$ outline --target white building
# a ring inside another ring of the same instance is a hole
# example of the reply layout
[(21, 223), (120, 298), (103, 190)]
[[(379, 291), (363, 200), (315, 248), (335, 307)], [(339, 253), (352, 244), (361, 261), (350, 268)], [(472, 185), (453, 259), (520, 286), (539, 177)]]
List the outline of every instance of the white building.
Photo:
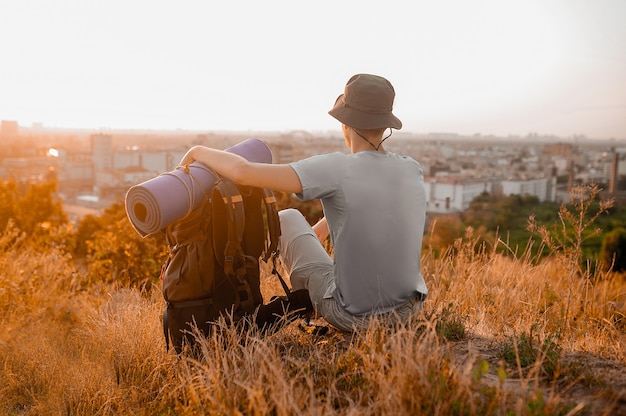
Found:
[(157, 175), (164, 172), (169, 172), (176, 168), (185, 153), (184, 151), (177, 152), (165, 151), (157, 151), (153, 152), (147, 151), (131, 151), (127, 152), (115, 152), (113, 156), (113, 168), (118, 171), (133, 167), (141, 167), (153, 175)]
[(425, 178), (425, 187), (427, 198), (427, 212), (436, 213), (443, 213), (462, 212), (468, 209), (471, 203), (475, 198), (484, 193), (492, 194), (501, 193), (506, 196), (517, 194), (536, 196), (540, 202), (556, 202), (556, 177), (521, 180), (499, 180), (486, 178), (478, 179), (471, 179), (445, 176)]
[(112, 136), (105, 134), (94, 134), (90, 136), (91, 142), (91, 153), (94, 184), (97, 187), (107, 185), (110, 181), (110, 171), (113, 166)]
[(432, 177), (430, 178), (425, 178), (425, 186), (427, 198), (427, 212), (438, 213), (442, 213), (461, 212), (467, 209), (474, 198), (485, 192), (492, 193), (492, 182), (485, 180), (465, 179), (446, 177)]
[(513, 195), (528, 195), (537, 197), (540, 202), (556, 202), (556, 177), (550, 177), (548, 178), (544, 178), (521, 180), (505, 180), (501, 182), (502, 194), (506, 196)]

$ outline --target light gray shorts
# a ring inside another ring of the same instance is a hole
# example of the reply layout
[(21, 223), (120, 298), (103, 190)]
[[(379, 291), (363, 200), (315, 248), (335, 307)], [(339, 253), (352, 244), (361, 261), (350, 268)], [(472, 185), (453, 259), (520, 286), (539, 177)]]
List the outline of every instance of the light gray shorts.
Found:
[[(343, 331), (351, 331), (367, 328), (371, 316), (356, 316), (349, 313), (335, 299), (332, 294), (336, 287), (333, 262), (304, 216), (297, 209), (287, 209), (279, 212), (281, 231), (281, 237), (279, 243), (280, 259), (290, 276), (291, 285), (294, 290), (307, 289), (317, 315), (325, 319), (330, 324)], [(403, 322), (422, 311), (423, 301), (416, 299), (412, 299), (394, 310), (377, 316), (392, 324), (396, 322)]]

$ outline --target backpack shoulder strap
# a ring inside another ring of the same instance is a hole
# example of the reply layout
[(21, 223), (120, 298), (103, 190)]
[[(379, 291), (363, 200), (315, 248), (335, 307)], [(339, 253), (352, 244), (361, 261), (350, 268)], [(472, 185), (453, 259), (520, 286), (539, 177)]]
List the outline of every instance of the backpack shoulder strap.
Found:
[(269, 239), (265, 249), (265, 253), (262, 261), (267, 262), (270, 257), (277, 254), (278, 250), (278, 244), (281, 233), (280, 225), (276, 203), (276, 199), (273, 192), (271, 190), (263, 188), (263, 202), (265, 206), (266, 212), (269, 235)]
[[(235, 184), (227, 180), (219, 179), (213, 187), (212, 194), (213, 240), (216, 260), (223, 267), (226, 275), (233, 275), (236, 269), (242, 266), (241, 264), (243, 256), (241, 245), (245, 226), (245, 214), (243, 198)], [(216, 219), (223, 219), (226, 221), (220, 221)]]

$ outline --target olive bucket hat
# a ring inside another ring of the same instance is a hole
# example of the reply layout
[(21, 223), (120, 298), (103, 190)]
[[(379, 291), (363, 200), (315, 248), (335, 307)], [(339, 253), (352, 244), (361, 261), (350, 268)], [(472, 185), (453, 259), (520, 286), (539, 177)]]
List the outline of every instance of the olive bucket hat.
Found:
[(345, 125), (358, 129), (368, 129), (390, 128), (401, 129), (403, 123), (392, 113), (395, 94), (393, 86), (387, 79), (376, 75), (366, 74), (358, 74), (351, 77), (347, 83), (343, 94), (338, 97), (333, 108), (328, 113)]

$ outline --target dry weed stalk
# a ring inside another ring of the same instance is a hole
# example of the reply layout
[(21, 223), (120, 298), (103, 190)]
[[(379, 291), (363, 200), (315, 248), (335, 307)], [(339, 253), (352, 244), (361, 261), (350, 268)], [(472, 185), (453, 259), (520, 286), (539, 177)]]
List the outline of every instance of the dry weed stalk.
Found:
[[(587, 298), (592, 278), (592, 268), (588, 260), (583, 259), (583, 243), (590, 238), (602, 232), (599, 228), (592, 228), (598, 217), (608, 211), (613, 206), (614, 200), (601, 200), (597, 202), (597, 210), (593, 210), (601, 189), (597, 185), (576, 185), (570, 191), (570, 205), (561, 205), (558, 216), (559, 216), (560, 224), (551, 228), (537, 224), (534, 217), (530, 216), (527, 229), (533, 233), (539, 235), (545, 245), (552, 253), (555, 259), (564, 262), (568, 272), (569, 290), (564, 319), (565, 324), (569, 325), (573, 299), (575, 291), (584, 292)], [(585, 299), (582, 307), (583, 317), (586, 322), (587, 304), (587, 299)], [(588, 267), (583, 267), (586, 262)]]

